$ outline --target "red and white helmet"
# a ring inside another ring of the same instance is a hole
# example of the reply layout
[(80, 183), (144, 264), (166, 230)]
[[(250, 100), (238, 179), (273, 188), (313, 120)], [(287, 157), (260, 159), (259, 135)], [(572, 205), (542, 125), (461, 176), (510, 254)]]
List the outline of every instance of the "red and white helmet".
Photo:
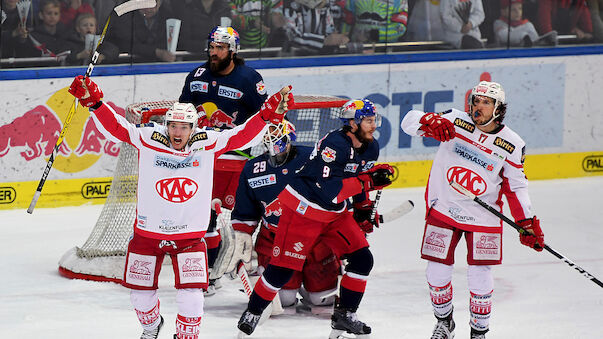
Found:
[(473, 100), (475, 96), (482, 96), (491, 98), (495, 101), (494, 104), (494, 111), (492, 119), (484, 124), (488, 124), (495, 119), (500, 115), (498, 108), (500, 105), (505, 104), (505, 93), (501, 85), (495, 82), (482, 81), (473, 88), (470, 95), (468, 99), (468, 104), (472, 111), (473, 104)]
[(240, 49), (240, 40), (239, 33), (233, 28), (229, 26), (217, 26), (209, 33), (208, 40), (208, 49), (211, 42), (221, 43), (225, 43), (229, 45), (229, 51), (236, 53), (238, 53)]
[(169, 122), (178, 122), (191, 123), (194, 130), (197, 126), (199, 118), (197, 111), (194, 105), (190, 103), (182, 103), (176, 102), (168, 109), (165, 115), (165, 122), (166, 126)]

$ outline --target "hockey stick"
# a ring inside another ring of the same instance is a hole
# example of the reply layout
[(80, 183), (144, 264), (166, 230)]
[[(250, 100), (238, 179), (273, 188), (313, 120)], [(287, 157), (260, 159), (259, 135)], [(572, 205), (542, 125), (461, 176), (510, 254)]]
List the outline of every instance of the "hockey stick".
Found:
[[(450, 184), (456, 191), (466, 196), (476, 202), (490, 212), (498, 217), (517, 230), (521, 234), (529, 233), (513, 221), (497, 210), (480, 199), (474, 194), (457, 182), (451, 181)], [(543, 248), (556, 257), (577, 271), (582, 275), (601, 287), (603, 287), (603, 283), (598, 279), (576, 264), (568, 258), (545, 244)]]
[(386, 223), (394, 221), (408, 213), (414, 208), (414, 204), (411, 200), (407, 200), (402, 203), (393, 209), (386, 213), (379, 215), (379, 223)]
[[(39, 198), (44, 185), (55, 160), (55, 157), (58, 152), (59, 148), (62, 143), (67, 129), (71, 122), (75, 114), (78, 103), (78, 99), (76, 97), (66, 117), (63, 127), (57, 140), (54, 148), (50, 156), (45, 169), (40, 180), (31, 202), (27, 210), (28, 214), (32, 214)], [(115, 13), (119, 16), (135, 10), (154, 7), (156, 4), (156, 0), (130, 0), (119, 5), (114, 8)], [(96, 49), (85, 73), (86, 78), (90, 76), (100, 55), (98, 49), (105, 37), (111, 19), (112, 11), (106, 21), (106, 22), (101, 35), (97, 44)]]

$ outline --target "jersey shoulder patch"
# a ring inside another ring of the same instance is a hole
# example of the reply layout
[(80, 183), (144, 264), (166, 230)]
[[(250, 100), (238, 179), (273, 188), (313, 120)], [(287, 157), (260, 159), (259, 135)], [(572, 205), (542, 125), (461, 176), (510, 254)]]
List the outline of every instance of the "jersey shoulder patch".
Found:
[(458, 117), (453, 121), (454, 125), (460, 128), (469, 132), (469, 133), (473, 133), (474, 132), (476, 127), (475, 124), (474, 124), (463, 119), (459, 117)]
[(511, 154), (515, 150), (516, 146), (512, 143), (498, 136), (497, 136), (494, 141), (493, 144), (498, 147), (506, 151)]
[(168, 147), (169, 147), (169, 140), (167, 136), (157, 131), (155, 131), (151, 136), (151, 140), (158, 142)]
[(193, 144), (194, 142), (208, 139), (207, 133), (205, 132), (197, 132), (199, 133), (195, 133), (190, 139), (188, 143), (189, 146)]

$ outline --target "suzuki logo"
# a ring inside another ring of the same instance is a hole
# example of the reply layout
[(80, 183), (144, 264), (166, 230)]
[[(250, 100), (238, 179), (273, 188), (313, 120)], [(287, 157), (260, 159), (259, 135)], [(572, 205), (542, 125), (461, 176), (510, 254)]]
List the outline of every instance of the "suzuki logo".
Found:
[(296, 244), (295, 242), (293, 249), (298, 252), (300, 252), (303, 248), (304, 246), (302, 242), (297, 242)]
[(192, 180), (188, 178), (181, 177), (179, 178), (170, 178), (161, 180), (156, 183), (156, 190), (161, 197), (166, 200), (175, 203), (182, 203), (187, 201), (194, 196), (198, 189), (197, 183)]
[(476, 173), (468, 169), (463, 167), (456, 166), (450, 168), (447, 173), (447, 178), (449, 182), (453, 181), (458, 183), (470, 191), (477, 196), (481, 195), (485, 192), (487, 188), (486, 181), (480, 176)]

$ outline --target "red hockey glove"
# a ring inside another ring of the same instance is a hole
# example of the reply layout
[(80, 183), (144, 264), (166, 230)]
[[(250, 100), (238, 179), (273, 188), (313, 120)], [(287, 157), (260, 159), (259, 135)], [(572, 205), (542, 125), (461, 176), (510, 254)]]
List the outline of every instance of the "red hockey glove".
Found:
[(73, 81), (68, 91), (75, 97), (79, 99), (80, 104), (85, 107), (90, 107), (96, 105), (103, 97), (103, 93), (100, 89), (90, 78), (79, 75)]
[(261, 117), (266, 121), (275, 124), (279, 124), (283, 120), (284, 116), (288, 109), (288, 107), (293, 105), (294, 103), (293, 95), (290, 92), (293, 87), (289, 85), (283, 88), (277, 93), (268, 98), (261, 107), (259, 112)]
[(530, 219), (525, 219), (515, 222), (530, 234), (519, 234), (521, 244), (532, 248), (539, 252), (543, 250), (545, 244), (544, 241), (544, 235), (540, 227), (540, 220), (535, 216)]
[(375, 214), (375, 218), (371, 220), (371, 216), (374, 206), (374, 202), (370, 200), (365, 201), (360, 203), (354, 203), (353, 208), (353, 217), (356, 221), (361, 229), (366, 233), (370, 233), (374, 231), (374, 227), (379, 227), (379, 214), (377, 213)]
[(393, 167), (388, 164), (379, 164), (374, 166), (370, 169), (359, 174), (358, 178), (361, 182), (366, 192), (382, 189), (392, 183), (391, 177), (394, 175), (394, 171)]
[(435, 113), (426, 113), (419, 121), (422, 125), (420, 129), (425, 132), (425, 136), (432, 137), (441, 142), (445, 142), (450, 140), (454, 138), (456, 134), (454, 124), (448, 120)]

